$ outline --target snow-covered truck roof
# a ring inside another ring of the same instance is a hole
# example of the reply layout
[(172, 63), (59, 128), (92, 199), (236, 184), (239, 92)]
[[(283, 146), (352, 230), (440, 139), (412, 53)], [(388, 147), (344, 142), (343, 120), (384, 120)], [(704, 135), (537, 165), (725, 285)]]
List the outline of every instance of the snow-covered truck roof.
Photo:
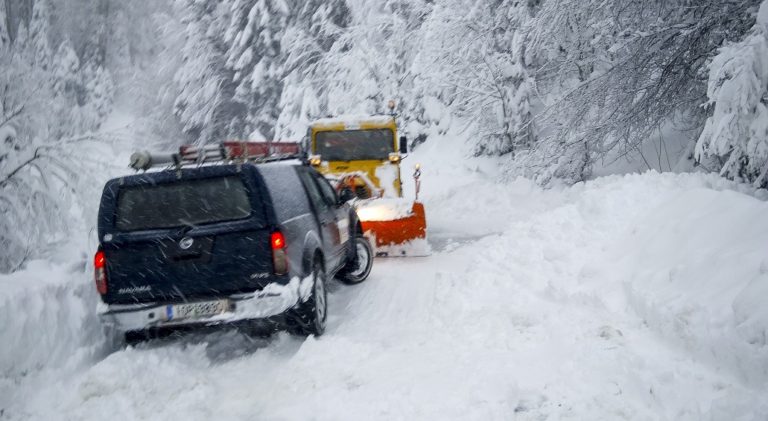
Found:
[(386, 127), (395, 128), (395, 120), (393, 116), (383, 115), (344, 115), (336, 117), (319, 119), (309, 124), (313, 130), (323, 129), (334, 130), (355, 130), (371, 128), (384, 128)]

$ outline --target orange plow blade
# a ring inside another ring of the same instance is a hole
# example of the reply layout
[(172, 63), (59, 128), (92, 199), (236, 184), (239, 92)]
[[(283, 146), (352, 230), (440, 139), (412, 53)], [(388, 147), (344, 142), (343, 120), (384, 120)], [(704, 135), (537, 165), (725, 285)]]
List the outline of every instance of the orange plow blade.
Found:
[(370, 239), (375, 248), (376, 254), (380, 256), (417, 256), (429, 254), (429, 248), (426, 239), (426, 219), (423, 203), (413, 202), (412, 207), (407, 215), (392, 220), (360, 220), (364, 232)]

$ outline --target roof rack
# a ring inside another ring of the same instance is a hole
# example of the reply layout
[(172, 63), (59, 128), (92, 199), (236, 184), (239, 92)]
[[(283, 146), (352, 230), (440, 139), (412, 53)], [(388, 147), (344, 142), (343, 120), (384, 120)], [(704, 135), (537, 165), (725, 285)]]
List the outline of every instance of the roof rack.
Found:
[(219, 144), (210, 144), (201, 146), (185, 145), (180, 146), (178, 153), (151, 153), (147, 151), (139, 151), (131, 154), (129, 166), (136, 170), (145, 170), (158, 167), (174, 167), (179, 168), (185, 165), (199, 165), (216, 162), (269, 162), (282, 160), (299, 159), (304, 158), (300, 143), (294, 142), (252, 142), (226, 141)]

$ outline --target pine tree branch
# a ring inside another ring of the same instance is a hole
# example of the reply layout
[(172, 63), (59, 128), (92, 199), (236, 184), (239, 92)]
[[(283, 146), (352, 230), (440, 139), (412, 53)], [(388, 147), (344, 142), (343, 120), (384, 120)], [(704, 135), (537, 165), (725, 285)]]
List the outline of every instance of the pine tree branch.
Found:
[(37, 147), (32, 157), (29, 158), (20, 164), (6, 175), (3, 179), (0, 180), (0, 188), (4, 187), (8, 183), (22, 170), (29, 165), (42, 157), (39, 154), (41, 147)]
[(12, 121), (14, 119), (23, 113), (26, 104), (23, 104), (15, 109), (11, 114), (4, 116), (3, 120), (1, 121), (0, 122), (0, 127), (1, 127)]
[(56, 161), (60, 167), (64, 168), (65, 167), (64, 163), (48, 155), (43, 154), (43, 152), (55, 150), (69, 144), (77, 143), (96, 139), (93, 134), (87, 134), (63, 139), (53, 144), (47, 145), (43, 145), (36, 147), (33, 155), (21, 163), (12, 170), (2, 179), (0, 179), (0, 187), (4, 187), (8, 183), (22, 170), (34, 162), (42, 158), (47, 157), (53, 161)]

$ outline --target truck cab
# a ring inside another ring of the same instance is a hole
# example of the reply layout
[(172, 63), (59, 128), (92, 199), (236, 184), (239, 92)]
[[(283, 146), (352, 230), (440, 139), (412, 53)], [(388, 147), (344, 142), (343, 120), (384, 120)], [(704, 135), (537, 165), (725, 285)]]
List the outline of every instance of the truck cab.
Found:
[(309, 129), (309, 139), (310, 161), (317, 170), (327, 176), (341, 176), (351, 174), (358, 174), (367, 178), (378, 191), (366, 191), (362, 180), (356, 181), (356, 194), (362, 198), (368, 198), (374, 195), (403, 198), (400, 164), (403, 156), (407, 151), (406, 140), (398, 141), (396, 119), (391, 116), (351, 116), (347, 117), (321, 119), (313, 122)]

